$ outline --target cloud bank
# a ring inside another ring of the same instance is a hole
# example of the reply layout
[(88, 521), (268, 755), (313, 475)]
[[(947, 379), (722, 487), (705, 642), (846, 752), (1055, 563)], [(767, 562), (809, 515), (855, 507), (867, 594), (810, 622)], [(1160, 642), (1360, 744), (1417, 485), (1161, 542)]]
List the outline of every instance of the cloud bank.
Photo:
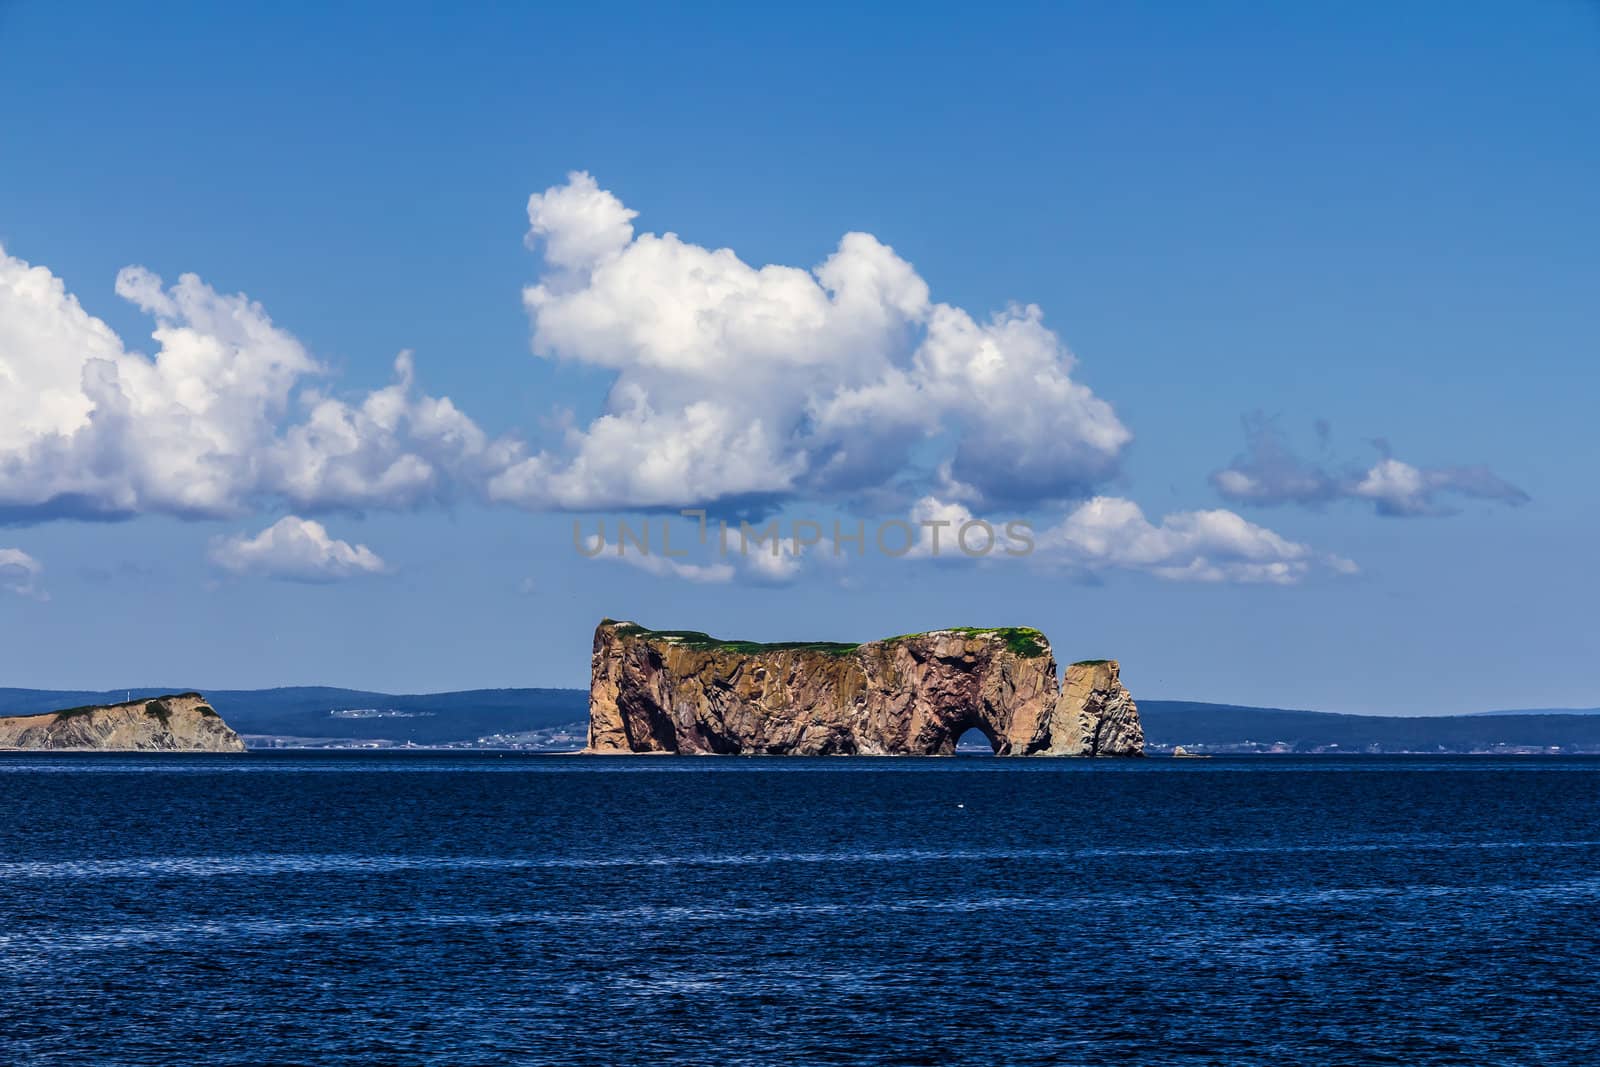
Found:
[[(221, 294), (191, 273), (170, 286), (141, 266), (122, 270), (114, 290), (152, 321), (153, 356), (131, 349), (51, 272), (0, 251), (0, 524), (165, 514), (193, 520), (295, 512), (257, 535), (218, 542), (213, 561), (227, 571), (321, 582), (384, 569), (371, 549), (335, 540), (304, 515), (421, 509), (469, 499), (542, 511), (644, 511), (699, 507), (730, 515), (772, 512), (799, 501), (880, 513), (1043, 514), (1038, 552), (1066, 568), (1135, 570), (1174, 580), (1290, 582), (1320, 569), (1352, 568), (1225, 511), (1177, 512), (1152, 523), (1134, 502), (1104, 495), (1133, 437), (1109, 404), (1076, 378), (1077, 361), (1033, 305), (1015, 304), (987, 318), (936, 300), (914, 267), (870, 233), (847, 232), (818, 266), (750, 265), (733, 252), (635, 229), (636, 213), (584, 172), (529, 198), (527, 243), (541, 255), (538, 279), (522, 293), (535, 354), (614, 374), (601, 414), (583, 426), (569, 420), (558, 444), (534, 451), (513, 436), (492, 437), (449, 400), (422, 391), (411, 353), (400, 353), (389, 385), (345, 398), (327, 391), (328, 370), (248, 296)], [(1212, 477), (1220, 493), (1236, 502), (1315, 504), (1342, 497), (1371, 500), (1383, 515), (1440, 514), (1446, 493), (1518, 503), (1527, 496), (1483, 468), (1418, 469), (1387, 456), (1368, 471), (1342, 475), (1298, 460), (1263, 426), (1245, 457)], [(782, 555), (747, 565), (645, 563), (657, 573), (697, 581), (794, 581), (805, 561)]]
[(406, 509), (442, 501), (520, 455), (514, 442), (493, 442), (448, 400), (417, 393), (410, 354), (398, 357), (395, 382), (351, 404), (323, 394), (311, 384), (326, 373), (299, 342), (244, 295), (221, 295), (190, 273), (169, 288), (142, 267), (126, 267), (116, 278), (115, 292), (152, 318), (154, 357), (130, 351), (105, 323), (87, 313), (52, 272), (8, 255), (0, 247), (0, 521), (35, 522), (58, 518), (114, 519), (155, 512), (190, 518), (233, 517), (279, 501), (304, 510)]
[[(1374, 441), (1381, 458), (1366, 470), (1349, 464), (1338, 470), (1326, 463), (1307, 462), (1296, 455), (1272, 422), (1257, 414), (1245, 417), (1247, 450), (1229, 466), (1213, 473), (1210, 480), (1220, 495), (1231, 502), (1264, 506), (1292, 504), (1315, 509), (1345, 498), (1372, 503), (1377, 514), (1386, 517), (1434, 517), (1454, 514), (1459, 510), (1440, 499), (1451, 495), (1518, 506), (1530, 501), (1528, 494), (1484, 466), (1417, 467), (1392, 457), (1387, 441)], [(1326, 424), (1319, 424), (1319, 436), (1326, 442)]]

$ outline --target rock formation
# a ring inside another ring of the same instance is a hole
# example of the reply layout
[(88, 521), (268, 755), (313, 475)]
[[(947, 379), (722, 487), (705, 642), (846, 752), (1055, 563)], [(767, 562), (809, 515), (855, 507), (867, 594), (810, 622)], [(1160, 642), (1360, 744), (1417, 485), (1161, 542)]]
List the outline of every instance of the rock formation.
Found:
[(602, 620), (593, 644), (588, 746), (591, 753), (950, 755), (964, 731), (977, 727), (1000, 755), (1083, 756), (1142, 756), (1143, 736), (1135, 704), (1120, 681), (1116, 661), (1094, 661), (1068, 666), (1063, 689), (1047, 638), (1032, 629), (948, 629), (855, 645), (820, 642), (779, 644), (721, 641), (693, 631), (651, 631), (632, 623)]
[(29, 716), (0, 718), (0, 749), (57, 750), (241, 752), (245, 744), (199, 693), (186, 693), (102, 706), (88, 706)]
[(1120, 664), (1114, 660), (1095, 660), (1075, 663), (1067, 667), (1057, 712), (1058, 719), (1069, 719), (1055, 733), (1064, 740), (1044, 754), (1050, 755), (1143, 755), (1144, 735), (1136, 704), (1120, 679)]

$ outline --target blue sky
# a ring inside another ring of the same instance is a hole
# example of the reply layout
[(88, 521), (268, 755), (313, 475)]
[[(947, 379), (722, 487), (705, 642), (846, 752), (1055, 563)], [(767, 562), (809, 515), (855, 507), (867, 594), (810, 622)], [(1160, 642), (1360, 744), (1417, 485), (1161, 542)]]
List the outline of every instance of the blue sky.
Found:
[[(943, 625), (1023, 623), (1046, 630), (1060, 659), (1118, 656), (1135, 695), (1401, 713), (1598, 704), (1594, 476), (1600, 164), (1600, 14), (1591, 4), (1296, 5), (1208, 4), (746, 8), (627, 6), (457, 11), (403, 4), (297, 8), (0, 4), (0, 231), (11, 294), (0, 303), (0, 682), (36, 686), (339, 684), (393, 690), (585, 684), (591, 627), (602, 614), (744, 637), (858, 639)], [(786, 559), (771, 571), (695, 557), (695, 573), (578, 555), (571, 526), (702, 504), (729, 513), (753, 504), (779, 518), (1020, 517), (1053, 534), (1028, 561)], [(310, 426), (318, 403), (353, 435), (339, 465)], [(369, 402), (405, 410), (394, 432), (361, 417)], [(399, 352), (413, 352), (414, 386), (389, 393)], [(90, 366), (118, 367), (110, 393), (82, 383)]]

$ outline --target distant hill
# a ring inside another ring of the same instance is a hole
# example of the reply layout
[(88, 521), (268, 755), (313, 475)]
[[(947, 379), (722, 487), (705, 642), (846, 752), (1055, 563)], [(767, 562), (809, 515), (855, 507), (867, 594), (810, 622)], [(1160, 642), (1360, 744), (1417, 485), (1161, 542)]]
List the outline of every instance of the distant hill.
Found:
[[(430, 694), (399, 695), (328, 687), (291, 687), (260, 690), (205, 690), (205, 696), (239, 734), (318, 738), (382, 739), (426, 745), (465, 740), (492, 734), (516, 733), (587, 721), (588, 692), (574, 689), (496, 689)], [(113, 703), (132, 697), (156, 696), (187, 687), (171, 687), (100, 692), (0, 689), (0, 716), (36, 714), (74, 706)]]
[(1219, 751), (1263, 751), (1279, 746), (1289, 751), (1472, 752), (1559, 749), (1570, 752), (1600, 752), (1600, 716), (1562, 712), (1509, 712), (1427, 717), (1399, 717), (1359, 715), (1176, 701), (1142, 700), (1139, 707), (1148, 745), (1159, 750), (1181, 745), (1188, 749)]
[[(1568, 710), (1501, 712), (1432, 717), (1386, 717), (1181, 701), (1141, 700), (1138, 707), (1151, 751), (1168, 751), (1175, 745), (1202, 752), (1261, 752), (1276, 749), (1293, 752), (1489, 752), (1559, 750), (1569, 752), (1600, 752), (1600, 715)], [(587, 721), (588, 691), (573, 689), (500, 689), (401, 695), (327, 687), (292, 687), (260, 690), (206, 690), (206, 696), (239, 734), (305, 739), (385, 740), (435, 746), (493, 735), (517, 734)], [(76, 706), (115, 703), (131, 697), (152, 697), (189, 688), (175, 686), (116, 691), (59, 691), (0, 688), (0, 716), (36, 714)]]
[(1473, 713), (1478, 716), (1511, 715), (1600, 715), (1600, 708), (1539, 708), (1533, 709), (1504, 710)]

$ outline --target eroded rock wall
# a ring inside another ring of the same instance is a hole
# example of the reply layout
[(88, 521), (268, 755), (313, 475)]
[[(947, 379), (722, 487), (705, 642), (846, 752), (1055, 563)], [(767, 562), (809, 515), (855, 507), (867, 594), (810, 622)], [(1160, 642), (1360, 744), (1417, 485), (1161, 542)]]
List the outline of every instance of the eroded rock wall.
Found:
[(1082, 680), (1070, 703), (1064, 703), (1049, 642), (1035, 630), (938, 630), (859, 645), (762, 645), (719, 641), (697, 633), (647, 630), (635, 624), (606, 620), (597, 628), (593, 648), (588, 751), (597, 753), (938, 755), (953, 753), (960, 735), (976, 726), (1001, 755), (1142, 755), (1136, 708), (1118, 679), (1117, 668), (1068, 671), (1069, 684)]

